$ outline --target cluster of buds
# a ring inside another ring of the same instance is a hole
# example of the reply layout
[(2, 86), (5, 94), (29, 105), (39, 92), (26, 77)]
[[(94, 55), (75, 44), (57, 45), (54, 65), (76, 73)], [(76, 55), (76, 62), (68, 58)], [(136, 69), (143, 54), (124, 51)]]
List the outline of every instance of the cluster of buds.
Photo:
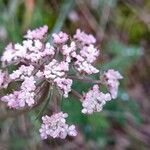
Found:
[(47, 139), (48, 137), (57, 138), (65, 139), (67, 135), (72, 136), (76, 136), (77, 134), (77, 130), (76, 132), (75, 127), (74, 125), (68, 126), (70, 125), (66, 124), (66, 119), (64, 119), (68, 117), (68, 115), (69, 114), (60, 112), (58, 113), (51, 116), (52, 117), (47, 116), (47, 115), (42, 117), (43, 124), (42, 125), (39, 131), (40, 131), (41, 137), (43, 139)]
[[(94, 74), (99, 73), (99, 70), (94, 66), (94, 62), (98, 59), (100, 51), (97, 47), (94, 46), (96, 40), (93, 35), (87, 34), (79, 29), (77, 29), (76, 33), (71, 37), (67, 34), (63, 32), (56, 33), (52, 34), (52, 41), (50, 42), (47, 41), (47, 36), (48, 28), (46, 25), (34, 30), (29, 30), (24, 37), (25, 38), (21, 44), (19, 43), (14, 44), (10, 43), (6, 48), (1, 58), (2, 70), (0, 70), (0, 89), (8, 87), (11, 82), (15, 83), (18, 88), (17, 90), (2, 96), (1, 95), (1, 100), (7, 104), (9, 108), (18, 109), (25, 109), (25, 107), (32, 107), (36, 104), (38, 104), (39, 100), (43, 98), (42, 96), (48, 85), (50, 90), (49, 92), (53, 92), (54, 88), (59, 94), (60, 99), (63, 95), (66, 99), (71, 93), (75, 96), (81, 101), (83, 108), (81, 112), (85, 114), (91, 114), (94, 112), (100, 112), (103, 108), (106, 102), (116, 98), (118, 90), (119, 82), (118, 80), (123, 78), (122, 77), (119, 72), (111, 69), (107, 71), (97, 80), (93, 80), (90, 75)], [(74, 125), (69, 126), (66, 122), (67, 114), (62, 112), (55, 111), (50, 117), (46, 115), (41, 118), (43, 122), (40, 130), (40, 134), (42, 139), (46, 139), (49, 137), (56, 138), (60, 138), (64, 139), (67, 135), (72, 136), (76, 136), (77, 132)], [(72, 85), (74, 80), (79, 80), (83, 82), (90, 82), (94, 84), (92, 89), (91, 89), (86, 93), (80, 94), (76, 91), (72, 89)], [(103, 85), (106, 86), (108, 90), (108, 93), (104, 93), (98, 88)], [(16, 70), (13, 71), (8, 74), (8, 66), (12, 66), (16, 66)], [(52, 98), (54, 103), (57, 105), (54, 101), (53, 96), (47, 98)]]

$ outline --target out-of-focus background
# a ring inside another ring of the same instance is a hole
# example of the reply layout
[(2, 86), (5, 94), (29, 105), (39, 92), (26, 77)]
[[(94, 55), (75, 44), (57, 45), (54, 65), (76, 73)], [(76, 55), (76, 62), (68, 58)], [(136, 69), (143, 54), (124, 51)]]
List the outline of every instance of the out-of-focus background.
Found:
[[(81, 104), (75, 99), (71, 97), (67, 102), (67, 100), (63, 101), (61, 109), (69, 114), (68, 122), (77, 125), (79, 133), (76, 138), (68, 138), (65, 140), (51, 140), (41, 141), (40, 139), (38, 130), (41, 122), (33, 120), (40, 108), (33, 111), (23, 113), (23, 114), (8, 115), (9, 110), (0, 101), (0, 150), (76, 150), (97, 150), (101, 149), (108, 150), (150, 150), (150, 74), (150, 0), (0, 0), (0, 54), (2, 54), (5, 46), (10, 42), (21, 42), (22, 36), (28, 28), (32, 29), (47, 24), (49, 27), (49, 33), (62, 30), (70, 34), (73, 34), (77, 28), (82, 28), (85, 32), (94, 34), (97, 39), (97, 43), (101, 50), (101, 57), (96, 66), (102, 70), (112, 68), (120, 71), (124, 78), (121, 82), (117, 99), (108, 103), (104, 108), (103, 112), (88, 116), (81, 114)], [(76, 83), (73, 88), (84, 90), (89, 86)]]

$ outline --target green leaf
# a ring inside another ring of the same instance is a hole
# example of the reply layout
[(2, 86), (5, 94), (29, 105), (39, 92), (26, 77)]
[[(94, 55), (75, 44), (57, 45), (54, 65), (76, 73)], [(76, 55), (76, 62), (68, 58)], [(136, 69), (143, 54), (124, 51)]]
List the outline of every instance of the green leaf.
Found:
[(110, 69), (110, 68), (119, 70), (122, 74), (124, 71), (125, 70), (132, 65), (134, 61), (142, 55), (142, 51), (141, 48), (134, 46), (132, 46), (128, 47), (124, 45), (124, 44), (119, 41), (115, 40), (113, 40), (108, 43), (107, 44), (105, 48), (106, 49), (108, 49), (108, 51), (112, 56), (113, 54), (113, 57), (111, 61), (106, 63), (105, 65), (101, 66), (100, 67), (105, 70)]

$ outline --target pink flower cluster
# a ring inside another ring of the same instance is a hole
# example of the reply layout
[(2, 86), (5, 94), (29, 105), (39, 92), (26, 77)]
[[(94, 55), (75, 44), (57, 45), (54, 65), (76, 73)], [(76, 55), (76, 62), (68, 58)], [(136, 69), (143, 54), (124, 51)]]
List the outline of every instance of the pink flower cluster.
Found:
[(47, 139), (48, 137), (57, 138), (65, 139), (67, 135), (72, 136), (76, 136), (77, 134), (77, 132), (74, 125), (69, 126), (66, 122), (66, 117), (67, 119), (68, 115), (67, 113), (59, 112), (61, 113), (53, 114), (51, 117), (47, 116), (48, 115), (42, 117), (43, 124), (41, 126), (40, 131), (39, 129), (41, 136), (42, 139)]
[(89, 34), (89, 35), (85, 33), (86, 32), (79, 30), (81, 29), (77, 29), (76, 31), (76, 35), (75, 33), (74, 38), (76, 39), (83, 44), (93, 44), (97, 41), (96, 40), (93, 35)]
[(68, 39), (68, 35), (66, 33), (60, 32), (59, 34), (53, 33), (52, 38), (53, 36), (53, 42), (56, 44), (61, 44), (65, 43)]
[(35, 83), (34, 77), (32, 76), (30, 77), (26, 77), (22, 83), (21, 88), (21, 90), (19, 91), (14, 91), (13, 93), (6, 95), (1, 98), (2, 101), (6, 102), (9, 107), (12, 108), (19, 109), (25, 107), (26, 104), (31, 107), (35, 102), (34, 100), (35, 92), (34, 92), (36, 88)]
[(68, 97), (68, 94), (71, 90), (72, 80), (68, 78), (65, 78), (66, 74), (66, 72), (70, 71), (69, 70), (69, 66), (68, 62), (63, 61), (59, 62), (57, 60), (53, 59), (47, 66), (46, 64), (44, 70), (43, 74), (45, 77), (47, 79), (51, 81), (56, 84), (58, 88), (63, 94), (65, 98)]
[[(98, 59), (100, 53), (99, 49), (95, 47), (96, 40), (93, 35), (87, 34), (79, 29), (77, 29), (76, 33), (71, 38), (67, 33), (61, 32), (52, 34), (52, 43), (46, 41), (48, 28), (46, 25), (34, 30), (28, 30), (24, 40), (20, 43), (13, 44), (11, 43), (6, 47), (4, 52), (1, 58), (2, 66), (2, 70), (0, 70), (0, 88), (7, 88), (9, 85), (9, 83), (16, 82), (17, 90), (2, 96), (1, 99), (3, 102), (7, 103), (8, 107), (15, 109), (22, 109), (25, 107), (31, 107), (38, 103), (38, 99), (42, 98), (42, 92), (47, 90), (46, 86), (42, 85), (49, 85), (51, 90), (56, 90), (60, 94), (56, 96), (58, 97), (64, 96), (66, 99), (71, 94), (73, 94), (72, 87), (74, 80), (79, 80), (83, 82), (90, 78), (91, 83), (95, 83), (93, 79), (91, 79), (89, 75), (99, 73), (99, 70), (94, 66), (94, 62)], [(103, 108), (106, 102), (117, 97), (119, 82), (118, 80), (123, 78), (122, 77), (119, 72), (110, 69), (102, 75), (102, 78), (97, 80), (99, 84), (94, 85), (92, 89), (82, 95), (78, 94), (82, 103), (83, 108), (81, 113), (87, 114), (91, 114), (94, 112), (100, 112)], [(57, 112), (51, 116), (47, 116), (42, 117), (43, 123), (41, 127), (40, 132), (42, 139), (47, 139), (48, 137), (59, 138), (65, 139), (67, 135), (73, 136), (77, 136), (77, 132), (74, 125), (69, 126), (66, 122), (67, 114), (62, 112)], [(17, 69), (8, 74), (7, 67), (7, 66), (11, 65), (15, 65)], [(100, 83), (108, 88), (108, 93), (104, 93), (101, 91), (99, 89)]]
[(109, 93), (104, 94), (103, 92), (100, 92), (99, 87), (98, 85), (94, 85), (92, 89), (85, 94), (84, 94), (82, 102), (83, 110), (82, 108), (82, 113), (87, 114), (92, 114), (94, 112), (100, 112), (105, 104), (106, 102), (111, 100), (111, 97)]
[(48, 31), (48, 26), (46, 25), (44, 26), (39, 28), (31, 31), (32, 30), (28, 30), (27, 34), (24, 36), (25, 38), (30, 39), (38, 39), (42, 40)]
[(12, 43), (8, 45), (5, 49), (4, 53), (1, 59), (3, 63), (3, 65), (9, 65), (13, 63), (15, 63), (17, 64), (21, 62), (26, 64), (33, 63), (33, 64), (37, 63), (38, 65), (42, 64), (44, 60), (50, 59), (54, 54), (54, 47), (49, 44), (51, 43), (44, 43), (38, 39), (34, 40), (26, 39), (28, 40), (24, 40), (22, 44), (16, 43), (18, 44), (12, 44)]
[(11, 80), (15, 80), (21, 78), (19, 79), (24, 79), (26, 77), (30, 77), (32, 74), (34, 70), (34, 66), (32, 65), (27, 66), (23, 65), (21, 65), (17, 70), (13, 71), (14, 72), (9, 75), (9, 76)]
[(108, 71), (104, 73), (104, 83), (108, 88), (112, 98), (113, 99), (117, 98), (118, 89), (119, 83), (119, 81), (118, 80), (123, 78), (121, 74), (119, 72), (112, 69), (108, 70)]

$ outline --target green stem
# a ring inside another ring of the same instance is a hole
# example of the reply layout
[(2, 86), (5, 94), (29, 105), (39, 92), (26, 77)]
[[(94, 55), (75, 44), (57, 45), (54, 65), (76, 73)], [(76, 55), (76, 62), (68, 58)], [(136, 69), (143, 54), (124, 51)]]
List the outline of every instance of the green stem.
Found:
[(59, 16), (58, 16), (55, 24), (52, 30), (50, 35), (48, 37), (48, 41), (51, 42), (52, 38), (52, 36), (51, 38), (52, 33), (58, 33), (61, 29), (66, 19), (66, 18), (68, 15), (73, 6), (74, 2), (74, 0), (65, 0), (60, 9), (60, 11)]
[(53, 90), (51, 86), (49, 86), (49, 91), (47, 97), (45, 101), (45, 103), (40, 111), (35, 119), (36, 120), (40, 118), (41, 118), (41, 117), (49, 103), (53, 96)]
[(70, 75), (68, 76), (70, 79), (77, 80), (89, 83), (98, 84), (103, 84), (101, 80), (96, 80), (89, 78), (84, 78), (86, 77), (82, 78), (84, 77), (79, 77)]

